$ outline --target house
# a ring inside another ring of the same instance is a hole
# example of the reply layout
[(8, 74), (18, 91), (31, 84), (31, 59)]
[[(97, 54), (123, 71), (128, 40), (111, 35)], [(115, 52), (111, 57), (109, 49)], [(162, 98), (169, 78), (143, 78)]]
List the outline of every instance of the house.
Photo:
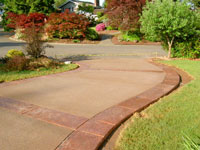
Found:
[(95, 4), (91, 2), (82, 1), (76, 0), (69, 0), (63, 4), (59, 7), (61, 10), (61, 12), (63, 12), (67, 9), (69, 9), (71, 13), (72, 12), (76, 12), (78, 10), (78, 6), (83, 4), (84, 2), (86, 5), (90, 5), (95, 7)]

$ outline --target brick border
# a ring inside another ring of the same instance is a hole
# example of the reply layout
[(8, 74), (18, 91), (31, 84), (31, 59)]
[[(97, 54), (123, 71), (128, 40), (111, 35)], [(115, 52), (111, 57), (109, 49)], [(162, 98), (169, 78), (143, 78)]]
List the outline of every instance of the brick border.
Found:
[(162, 69), (166, 74), (165, 78), (164, 79), (161, 83), (150, 89), (136, 96), (118, 104), (109, 108), (102, 112), (96, 115), (92, 118), (87, 121), (79, 127), (68, 137), (58, 146), (56, 150), (97, 150), (112, 131), (136, 112), (140, 112), (151, 104), (157, 101), (162, 97), (168, 94), (178, 87), (180, 83), (180, 76), (175, 70), (168, 66), (151, 62), (152, 63)]

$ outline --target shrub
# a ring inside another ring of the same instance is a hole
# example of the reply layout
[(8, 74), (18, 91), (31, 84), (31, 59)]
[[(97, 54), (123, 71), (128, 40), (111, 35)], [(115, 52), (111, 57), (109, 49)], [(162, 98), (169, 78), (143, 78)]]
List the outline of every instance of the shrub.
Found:
[(7, 62), (5, 66), (5, 70), (10, 71), (21, 71), (26, 69), (28, 61), (27, 60), (24, 56), (15, 56), (13, 57), (7, 61)]
[(104, 31), (105, 29), (105, 24), (103, 23), (99, 24), (96, 26), (96, 31)]
[(122, 35), (122, 39), (123, 41), (127, 41), (136, 42), (141, 41), (141, 39), (140, 35), (136, 32), (126, 31), (128, 32), (124, 32)]
[(6, 55), (6, 57), (11, 58), (15, 57), (16, 56), (25, 56), (23, 52), (19, 50), (15, 49), (11, 49), (11, 51), (10, 49)]
[(61, 64), (61, 63), (51, 59), (44, 57), (40, 57), (42, 58), (31, 59), (28, 65), (28, 69), (31, 70), (35, 70), (39, 68), (53, 68)]
[(48, 47), (53, 47), (49, 45), (44, 45), (44, 42), (41, 41), (41, 34), (37, 31), (35, 26), (30, 27), (32, 28), (26, 28), (24, 31), (25, 38), (26, 44), (24, 47), (24, 48), (28, 55), (29, 55), (34, 58), (38, 58), (45, 54), (45, 49)]
[(174, 42), (174, 45), (172, 49), (172, 57), (177, 57), (192, 58), (199, 58), (200, 56), (200, 39), (196, 38), (194, 38), (194, 39), (186, 41), (178, 41)]
[(114, 30), (117, 29), (111, 26), (107, 26), (106, 29), (107, 30)]
[(69, 10), (67, 10), (63, 13), (53, 13), (49, 16), (47, 28), (46, 30), (50, 38), (69, 38), (74, 39), (79, 38), (83, 38), (85, 37), (85, 33), (90, 24), (88, 20), (84, 15), (73, 13), (69, 13)]
[(86, 31), (86, 39), (91, 40), (98, 40), (99, 39), (99, 35), (95, 30), (88, 28)]
[(145, 35), (147, 37), (151, 39), (159, 39), (165, 44), (163, 45), (168, 45), (168, 57), (171, 57), (171, 52), (175, 41), (185, 41), (189, 40), (190, 37), (197, 37), (199, 36), (200, 16), (197, 10), (195, 11), (190, 9), (190, 7), (186, 1), (182, 2), (178, 1), (174, 2), (173, 0), (156, 0), (152, 2), (148, 2), (142, 13), (141, 20), (140, 18), (141, 24), (141, 30)]
[(8, 21), (11, 22), (7, 25), (9, 28), (16, 29), (20, 28), (21, 29), (32, 28), (30, 27), (35, 26), (36, 30), (39, 32), (40, 29), (45, 25), (45, 21), (48, 17), (45, 15), (41, 13), (31, 13), (28, 15), (23, 14), (19, 15), (12, 12), (8, 12), (6, 18), (10, 20)]
[(101, 17), (105, 14), (102, 12), (97, 12), (98, 19), (99, 18)]

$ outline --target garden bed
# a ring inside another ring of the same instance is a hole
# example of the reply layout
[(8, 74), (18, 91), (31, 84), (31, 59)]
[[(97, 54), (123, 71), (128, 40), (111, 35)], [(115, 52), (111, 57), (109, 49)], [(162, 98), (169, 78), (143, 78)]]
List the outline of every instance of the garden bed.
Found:
[[(58, 39), (48, 40), (49, 43), (57, 43), (72, 44), (99, 44), (101, 40), (101, 39), (100, 37), (100, 40), (97, 40), (93, 41), (85, 39), (81, 40), (67, 39)], [(101, 37), (101, 35), (99, 36)]]
[(143, 40), (139, 42), (134, 42), (124, 41), (120, 41), (118, 38), (119, 35), (115, 35), (114, 37), (113, 35), (112, 42), (113, 44), (118, 45), (161, 45), (161, 43), (159, 42), (152, 42), (145, 40)]

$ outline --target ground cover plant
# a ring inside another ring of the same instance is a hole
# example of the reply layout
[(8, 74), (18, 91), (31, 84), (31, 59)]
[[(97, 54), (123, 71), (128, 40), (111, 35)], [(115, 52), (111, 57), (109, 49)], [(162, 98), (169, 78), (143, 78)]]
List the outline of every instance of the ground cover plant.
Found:
[(168, 48), (168, 57), (174, 56), (175, 57), (189, 57), (196, 58), (200, 57), (200, 42), (198, 37), (200, 36), (200, 14), (198, 10), (193, 10), (189, 4), (185, 0), (184, 2), (169, 0), (156, 0), (152, 2), (147, 2), (147, 4), (142, 11), (142, 15), (140, 19), (141, 25), (141, 30), (149, 40), (158, 40), (162, 41), (163, 45)]
[(190, 74), (194, 79), (189, 83), (185, 85), (173, 93), (168, 96), (163, 98), (156, 103), (145, 110), (139, 115), (135, 115), (131, 118), (131, 122), (127, 126), (127, 127), (121, 134), (115, 149), (118, 150), (167, 150), (167, 149), (172, 150), (192, 150), (193, 146), (199, 147), (200, 143), (200, 116), (200, 93), (199, 95), (200, 87), (200, 61), (184, 60), (175, 60), (171, 61), (162, 61), (162, 63), (175, 66), (182, 69)]

